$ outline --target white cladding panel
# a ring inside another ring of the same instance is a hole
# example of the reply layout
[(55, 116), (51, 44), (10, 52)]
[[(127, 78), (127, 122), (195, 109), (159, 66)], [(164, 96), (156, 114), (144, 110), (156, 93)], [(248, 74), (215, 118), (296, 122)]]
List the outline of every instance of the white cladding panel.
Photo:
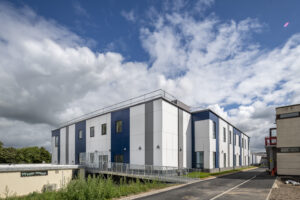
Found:
[[(227, 167), (228, 167), (227, 160), (228, 162), (228, 139), (227, 135), (228, 131), (228, 126), (227, 122), (226, 122), (220, 118), (219, 119), (219, 166), (220, 168)], [(224, 157), (226, 154), (226, 166), (224, 166)]]
[(210, 146), (210, 140), (211, 140), (209, 132), (210, 126), (210, 121), (208, 118), (207, 120), (195, 121), (194, 125), (195, 137), (195, 152), (203, 151), (204, 153), (204, 168), (206, 169), (210, 169), (210, 159), (211, 155)]
[[(229, 126), (228, 139), (229, 144), (229, 148), (228, 157), (229, 157), (228, 159), (229, 163), (228, 163), (230, 167), (233, 167), (233, 128), (230, 124)], [(229, 140), (229, 137), (231, 137), (231, 140)]]
[[(130, 108), (130, 163), (133, 164), (140, 165), (144, 165), (145, 163), (145, 104), (140, 104), (142, 105), (135, 106)], [(138, 148), (140, 147), (141, 149)]]
[[(110, 153), (111, 143), (111, 113), (107, 113), (109, 114), (102, 115), (88, 120), (86, 120), (86, 151), (87, 153), (91, 153), (96, 151), (103, 155), (107, 155), (108, 157), (108, 161), (110, 161), (110, 157), (111, 157)], [(102, 124), (106, 124), (106, 135), (102, 135)], [(90, 128), (94, 126), (94, 137), (90, 137)]]
[(187, 113), (188, 112), (183, 111), (183, 167), (190, 168), (192, 168), (192, 138), (191, 131), (192, 133), (191, 126), (191, 114)]
[(75, 164), (75, 124), (71, 125), (69, 127), (69, 163), (67, 164)]
[(153, 165), (156, 166), (162, 166), (162, 99), (158, 99), (158, 100), (153, 101), (153, 152), (154, 159), (153, 157)]
[(55, 137), (54, 135), (51, 139), (52, 151), (52, 164), (58, 164), (58, 147), (55, 147)]
[(170, 166), (177, 167), (178, 165), (178, 108), (175, 106), (165, 101), (162, 101), (162, 162), (163, 166)]
[(64, 127), (65, 128), (61, 128), (60, 131), (60, 164), (66, 164), (66, 128)]

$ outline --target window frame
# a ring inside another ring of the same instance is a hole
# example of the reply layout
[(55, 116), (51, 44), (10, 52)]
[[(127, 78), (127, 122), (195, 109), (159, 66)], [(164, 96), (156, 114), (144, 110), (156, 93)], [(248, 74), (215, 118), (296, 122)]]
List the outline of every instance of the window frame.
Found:
[(83, 130), (80, 129), (78, 133), (78, 139), (83, 139)]
[(95, 127), (93, 126), (94, 127), (90, 127), (90, 137), (95, 137)]
[[(117, 120), (115, 123), (115, 128), (116, 134), (118, 134), (122, 133), (123, 127), (123, 121), (121, 120)], [(118, 129), (118, 125), (120, 122), (120, 130)]]
[[(108, 124), (105, 123), (101, 124), (101, 135), (107, 135), (107, 125)], [(104, 128), (105, 126), (105, 130)], [(104, 130), (106, 131), (103, 131)]]
[(58, 147), (59, 145), (59, 137), (58, 136), (54, 136), (55, 143), (55, 147)]
[(217, 126), (216, 128), (216, 123), (217, 122), (213, 121), (213, 139), (216, 139), (216, 133), (217, 129), (216, 131)]

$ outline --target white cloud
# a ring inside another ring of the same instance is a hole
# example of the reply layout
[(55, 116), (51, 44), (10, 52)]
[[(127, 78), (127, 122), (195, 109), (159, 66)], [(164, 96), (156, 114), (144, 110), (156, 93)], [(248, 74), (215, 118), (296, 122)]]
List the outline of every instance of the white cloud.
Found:
[[(49, 146), (50, 129), (54, 127), (59, 123), (110, 104), (145, 93), (158, 88), (165, 89), (186, 103), (193, 106), (209, 107), (228, 119), (251, 136), (252, 147), (260, 151), (263, 147), (263, 138), (267, 133), (269, 128), (274, 126), (274, 106), (292, 103), (299, 103), (300, 97), (300, 75), (300, 35), (296, 34), (287, 41), (285, 45), (271, 50), (264, 49), (251, 40), (251, 35), (261, 31), (261, 25), (256, 19), (222, 22), (214, 15), (204, 18), (196, 19), (188, 12), (178, 12), (177, 8), (163, 14), (158, 14), (151, 24), (145, 24), (141, 29), (141, 34), (140, 38), (143, 46), (151, 58), (150, 62), (126, 62), (121, 54), (114, 52), (101, 53), (92, 51), (88, 46), (88, 41), (80, 37), (58, 24), (50, 20), (44, 19), (27, 8), (23, 9), (16, 9), (6, 4), (0, 4), (0, 124), (0, 139), (5, 143), (19, 146), (36, 144)], [(14, 139), (20, 135), (22, 139), (14, 143)]]
[(136, 21), (136, 17), (134, 12), (135, 11), (131, 10), (128, 12), (127, 12), (123, 10), (121, 13), (122, 16), (127, 20), (131, 22), (135, 22)]

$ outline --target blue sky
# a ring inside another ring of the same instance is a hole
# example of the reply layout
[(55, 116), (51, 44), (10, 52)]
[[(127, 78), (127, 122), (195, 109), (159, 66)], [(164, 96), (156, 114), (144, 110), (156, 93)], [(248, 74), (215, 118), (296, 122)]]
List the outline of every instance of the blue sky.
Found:
[[(168, 1), (153, 1), (147, 0), (141, 1), (137, 0), (121, 1), (114, 0), (108, 1), (99, 1), (95, 0), (85, 1), (78, 1), (70, 0), (62, 1), (56, 0), (52, 1), (22, 0), (18, 0), (13, 2), (17, 7), (29, 6), (39, 15), (57, 22), (65, 26), (82, 37), (91, 39), (95, 42), (91, 47), (93, 50), (103, 52), (109, 50), (113, 50), (121, 53), (127, 60), (141, 61), (145, 61), (149, 60), (149, 56), (142, 47), (139, 37), (140, 27), (147, 25), (147, 16), (150, 8), (154, 8), (159, 12), (166, 13), (172, 11), (166, 9)], [(223, 22), (232, 20), (239, 21), (248, 18), (256, 19), (265, 26), (259, 33), (254, 35), (252, 39), (260, 44), (262, 48), (273, 48), (286, 42), (289, 37), (300, 31), (299, 12), (300, 1), (294, 0), (283, 1), (269, 0), (254, 0), (248, 1), (228, 0), (224, 1), (220, 0), (213, 3), (203, 14), (195, 13), (194, 17), (200, 17), (204, 18), (210, 15), (215, 15)], [(187, 1), (182, 11), (187, 11), (193, 7), (197, 1)], [(122, 13), (134, 12), (135, 21), (128, 21)], [(291, 23), (288, 28), (283, 28), (283, 24), (287, 22)], [(170, 8), (173, 3), (169, 3)]]
[[(300, 42), (299, 1), (287, 1), (255, 0), (247, 1), (215, 0), (133, 1), (60, 1), (17, 0), (0, 2), (0, 139), (5, 145), (18, 147), (37, 145), (50, 149), (50, 131), (62, 122), (111, 104), (131, 98), (160, 88), (169, 92), (190, 106), (204, 108), (209, 107), (237, 126), (251, 137), (251, 148), (255, 151), (263, 151), (264, 138), (268, 133), (269, 128), (274, 127), (275, 106), (300, 103)], [(287, 28), (283, 27), (286, 22), (290, 22)]]

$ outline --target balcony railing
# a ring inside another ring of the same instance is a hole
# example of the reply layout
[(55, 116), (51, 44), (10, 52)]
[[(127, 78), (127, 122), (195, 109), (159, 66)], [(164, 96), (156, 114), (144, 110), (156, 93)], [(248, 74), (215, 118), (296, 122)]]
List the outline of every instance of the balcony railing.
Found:
[(277, 144), (277, 137), (265, 137), (265, 146), (272, 146)]

